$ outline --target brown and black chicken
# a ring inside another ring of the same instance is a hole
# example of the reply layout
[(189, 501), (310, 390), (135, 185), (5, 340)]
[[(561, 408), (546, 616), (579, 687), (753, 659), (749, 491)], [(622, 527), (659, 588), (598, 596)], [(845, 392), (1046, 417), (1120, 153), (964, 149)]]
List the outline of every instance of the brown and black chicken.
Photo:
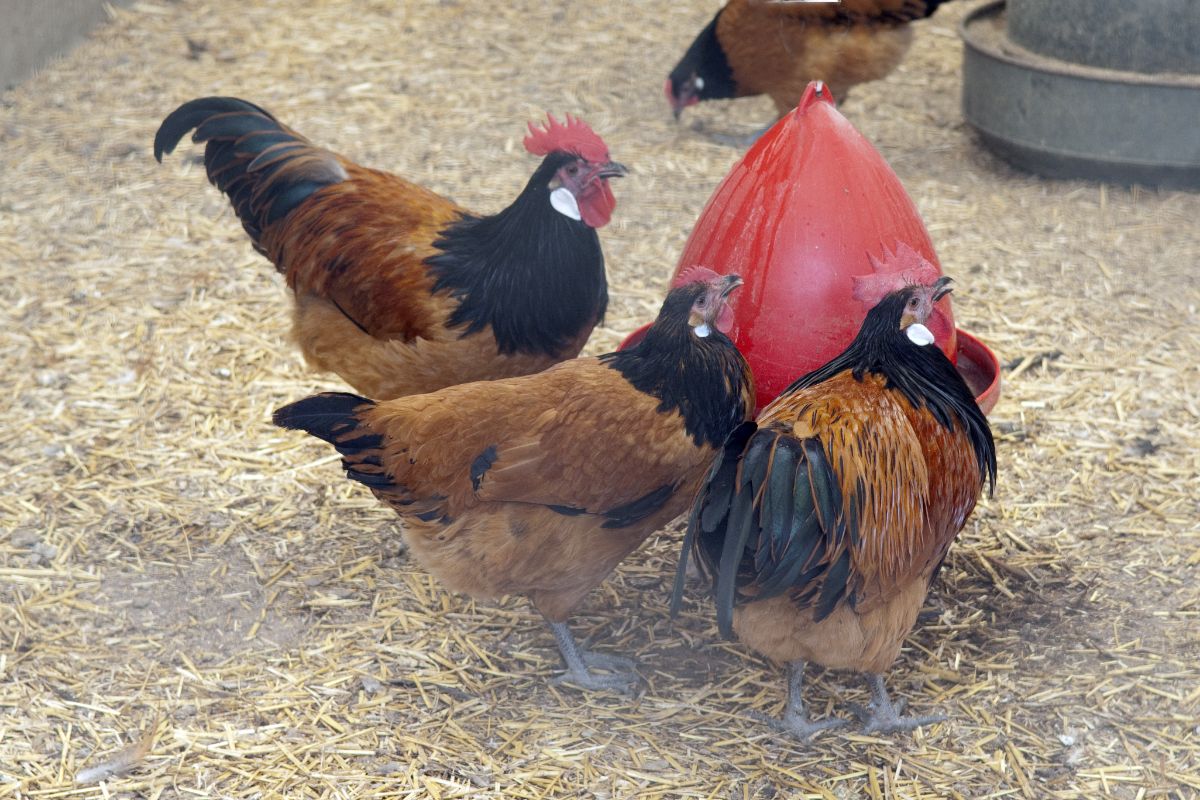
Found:
[(693, 270), (681, 276), (640, 345), (615, 353), (563, 362), (536, 375), (459, 385), (432, 393), (378, 402), (342, 392), (316, 395), (277, 410), (274, 420), (281, 427), (303, 430), (336, 446), (348, 477), (363, 484), (404, 519), (404, 536), (415, 559), (450, 588), (483, 599), (513, 593), (526, 596), (551, 626), (568, 670), (561, 678), (586, 688), (625, 688), (637, 678), (630, 660), (586, 651), (577, 645), (565, 621), (584, 597), (653, 532), (685, 511), (726, 436), (753, 413), (754, 395), (748, 366), (724, 331), (732, 321), (727, 297), (742, 281), (736, 276), (719, 277), (708, 270)]
[(475, 215), (428, 189), (389, 173), (366, 168), (311, 143), (257, 106), (235, 97), (206, 97), (185, 103), (164, 120), (154, 139), (154, 155), (159, 161), (194, 127), (193, 141), (206, 143), (204, 161), (208, 177), (228, 197), (256, 249), (274, 263), (294, 293), (293, 335), (309, 365), (338, 374), (357, 391), (379, 400), (420, 393), (466, 382), (534, 373), (577, 355), (605, 312), (608, 297), (604, 261), (596, 229), (608, 223), (616, 203), (608, 179), (626, 174), (625, 167), (610, 160), (606, 144), (582, 121), (569, 116), (564, 124), (551, 116), (544, 127), (529, 126), (525, 150), (544, 159), (511, 205), (494, 215)]
[(914, 36), (909, 23), (930, 16), (945, 0), (844, 0), (820, 3), (783, 0), (729, 0), (696, 38), (668, 77), (665, 87), (667, 98), (677, 119), (685, 108), (703, 101), (762, 95), (771, 96), (780, 117), (798, 105), (807, 83), (819, 80), (828, 85), (835, 99), (842, 101), (852, 86), (885, 77), (901, 62)]
[(947, 277), (931, 283), (905, 286), (889, 293), (869, 312), (855, 339), (839, 357), (796, 381), (752, 421), (735, 429), (699, 492), (684, 545), (673, 605), (677, 610), (689, 550), (694, 552), (713, 582), (720, 632), (789, 667), (789, 692), (785, 715), (776, 726), (803, 738), (843, 720), (810, 721), (801, 694), (806, 662), (865, 673), (872, 693), (871, 710), (864, 714), (866, 732), (909, 730), (940, 717), (904, 717), (886, 692), (883, 674), (895, 660), (951, 544), (973, 510), (983, 487), (995, 485), (996, 457), (991, 431), (970, 390), (924, 324), (938, 299), (949, 291)]

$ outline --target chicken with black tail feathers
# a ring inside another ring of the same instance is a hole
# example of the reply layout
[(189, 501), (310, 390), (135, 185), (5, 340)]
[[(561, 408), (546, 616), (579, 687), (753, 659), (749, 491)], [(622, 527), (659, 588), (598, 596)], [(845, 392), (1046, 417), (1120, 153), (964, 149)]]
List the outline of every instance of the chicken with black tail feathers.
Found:
[(193, 141), (205, 143), (204, 162), (210, 182), (227, 195), (255, 249), (269, 259), (284, 276), (294, 298), (293, 335), (310, 367), (336, 373), (358, 391), (379, 400), (426, 392), (465, 382), (535, 373), (579, 353), (595, 325), (603, 319), (608, 299), (604, 260), (596, 230), (608, 223), (616, 202), (608, 180), (626, 174), (626, 168), (610, 159), (607, 146), (583, 121), (569, 116), (564, 124), (550, 115), (544, 126), (529, 125), (524, 148), (543, 160), (510, 205), (493, 215), (475, 215), (426, 188), (389, 173), (366, 168), (306, 140), (259, 106), (233, 97), (207, 97), (186, 102), (164, 119), (154, 139), (154, 155), (160, 161), (194, 128)]
[(706, 269), (683, 273), (639, 345), (597, 358), (581, 358), (559, 364), (537, 375), (460, 385), (428, 394), (378, 402), (347, 394), (319, 394), (277, 410), (275, 424), (305, 431), (335, 446), (349, 478), (365, 485), (404, 519), (404, 537), (414, 558), (449, 587), (481, 599), (516, 593), (525, 596), (549, 623), (568, 670), (559, 679), (590, 689), (627, 689), (637, 680), (632, 661), (579, 648), (566, 623), (582, 599), (653, 532), (686, 511), (721, 442), (753, 412), (754, 395), (749, 368), (725, 332), (730, 324), (729, 295), (742, 282), (738, 276), (719, 277)]
[(890, 292), (869, 312), (855, 339), (841, 355), (793, 383), (756, 418), (734, 430), (697, 495), (682, 551), (671, 611), (678, 611), (688, 556), (694, 554), (712, 582), (719, 630), (773, 660), (789, 664), (789, 691), (785, 714), (772, 725), (802, 738), (845, 723), (841, 719), (810, 721), (801, 694), (806, 662), (865, 673), (871, 690), (871, 708), (862, 714), (866, 733), (909, 730), (943, 717), (906, 717), (888, 695), (882, 675), (895, 660), (951, 544), (971, 514), (981, 491), (995, 483), (996, 455), (991, 431), (971, 392), (924, 324), (938, 299), (949, 291), (947, 277), (928, 284), (907, 285)]

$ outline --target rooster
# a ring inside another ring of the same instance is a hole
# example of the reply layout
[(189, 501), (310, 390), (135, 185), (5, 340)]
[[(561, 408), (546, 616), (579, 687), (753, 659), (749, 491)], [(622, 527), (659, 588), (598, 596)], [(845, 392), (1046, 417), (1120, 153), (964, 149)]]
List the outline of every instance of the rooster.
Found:
[(843, 724), (841, 720), (810, 721), (801, 696), (805, 662), (866, 673), (872, 697), (871, 710), (863, 712), (866, 733), (910, 730), (943, 717), (904, 717), (886, 692), (883, 673), (894, 662), (951, 543), (971, 513), (985, 484), (994, 488), (996, 461), (992, 432), (967, 386), (925, 325), (936, 301), (949, 291), (948, 278), (891, 290), (868, 314), (855, 339), (841, 355), (795, 382), (752, 421), (734, 430), (697, 496), (685, 541), (672, 609), (677, 610), (689, 550), (694, 550), (714, 585), (719, 630), (727, 637), (737, 636), (752, 649), (789, 666), (789, 692), (785, 715), (775, 726), (805, 739), (819, 730)]
[(154, 139), (154, 155), (160, 162), (193, 127), (195, 142), (206, 142), (204, 160), (209, 180), (228, 196), (255, 248), (275, 264), (294, 293), (293, 335), (310, 366), (338, 374), (356, 390), (379, 400), (426, 392), (465, 382), (534, 373), (578, 354), (607, 307), (607, 288), (603, 256), (596, 230), (607, 223), (616, 204), (608, 179), (626, 174), (626, 168), (610, 160), (606, 144), (582, 121), (569, 116), (563, 124), (550, 115), (545, 126), (530, 125), (524, 148), (543, 159), (522, 191), (507, 208), (491, 216), (474, 215), (431, 191), (392, 174), (362, 167), (301, 137), (258, 106), (237, 98), (209, 97), (186, 102), (164, 120)]
[(415, 559), (451, 588), (481, 599), (516, 593), (527, 597), (550, 625), (568, 670), (559, 679), (590, 689), (627, 689), (637, 678), (632, 661), (579, 648), (565, 622), (584, 596), (655, 530), (685, 512), (722, 441), (752, 411), (755, 397), (747, 365), (725, 332), (733, 321), (727, 298), (742, 279), (696, 268), (681, 275), (640, 345), (616, 353), (564, 362), (536, 375), (460, 385), (432, 393), (377, 403), (351, 394), (327, 392), (278, 409), (273, 419), (280, 427), (303, 430), (336, 446), (348, 476), (366, 486), (405, 520), (404, 536)]
[(828, 85), (834, 97), (843, 100), (852, 86), (886, 77), (901, 61), (914, 37), (908, 22), (930, 16), (944, 0), (843, 0), (831, 4), (778, 0), (730, 0), (695, 39), (668, 78), (664, 90), (677, 120), (684, 108), (702, 101), (768, 94), (774, 102), (780, 117), (797, 106), (809, 81), (819, 80)]

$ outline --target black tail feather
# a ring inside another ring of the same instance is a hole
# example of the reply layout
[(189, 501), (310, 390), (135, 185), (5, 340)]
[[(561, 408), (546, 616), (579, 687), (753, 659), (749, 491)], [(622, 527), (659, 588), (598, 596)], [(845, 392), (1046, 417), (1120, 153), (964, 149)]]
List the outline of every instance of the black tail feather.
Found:
[[(814, 606), (814, 620), (819, 621), (830, 614), (846, 598), (853, 604), (850, 582), (850, 550), (842, 545), (847, 534), (856, 541), (856, 503), (851, 503), (850, 522), (842, 509), (844, 497), (821, 443), (815, 439), (796, 440), (788, 431), (769, 426), (761, 429), (748, 422), (731, 435), (697, 496), (685, 539), (685, 555), (693, 549), (713, 578), (717, 622), (721, 635), (732, 639), (734, 611), (744, 586), (753, 585), (750, 595), (760, 601), (788, 593), (799, 607)], [(672, 600), (672, 610), (677, 612), (686, 562), (682, 556)], [(838, 553), (831, 562), (824, 558), (829, 550)]]
[(927, 17), (931, 16), (935, 13), (939, 6), (946, 2), (950, 2), (950, 0), (925, 0), (925, 16)]
[(272, 418), (275, 425), (287, 429), (304, 431), (333, 445), (345, 456), (380, 447), (380, 435), (359, 431), (360, 422), (356, 412), (376, 405), (372, 400), (350, 393), (329, 392), (311, 396), (275, 410)]
[(228, 196), (245, 229), (262, 253), (260, 238), (266, 228), (284, 217), (320, 188), (346, 180), (347, 174), (335, 155), (317, 147), (282, 125), (269, 112), (247, 101), (230, 97), (206, 97), (187, 102), (165, 118), (154, 138), (154, 156), (160, 163), (163, 155), (172, 153), (184, 135), (194, 128), (193, 142), (206, 143), (204, 162), (209, 180)]
[(715, 587), (714, 591), (718, 629), (725, 638), (733, 639), (733, 616), (738, 585), (739, 568), (752, 534), (757, 532), (758, 517), (754, 504), (753, 494), (747, 485), (741, 485), (731, 504), (726, 530), (719, 561), (716, 568)]
[(163, 155), (173, 152), (178, 143), (187, 132), (199, 126), (211, 116), (236, 111), (246, 111), (256, 113), (275, 123), (275, 118), (267, 111), (246, 101), (231, 97), (207, 97), (190, 101), (180, 106), (164, 120), (155, 136), (154, 143), (154, 156), (161, 163)]
[(713, 544), (714, 534), (726, 521), (735, 486), (738, 464), (745, 444), (757, 429), (755, 422), (747, 420), (734, 429), (725, 440), (721, 452), (715, 459), (693, 503), (679, 559), (670, 606), (670, 615), (673, 620), (681, 607), (688, 562), (694, 549), (702, 564), (713, 563), (708, 569), (710, 574), (715, 572), (716, 552), (706, 555), (703, 551), (706, 547), (719, 552), (720, 544)]
[(322, 393), (298, 401), (276, 410), (273, 416), (274, 425), (288, 429), (304, 431), (333, 445), (343, 457), (343, 466), (349, 478), (374, 490), (388, 495), (387, 502), (403, 504), (411, 501), (396, 494), (399, 488), (384, 467), (380, 452), (384, 443), (384, 437), (365, 426), (359, 414), (375, 405), (374, 401), (349, 393)]

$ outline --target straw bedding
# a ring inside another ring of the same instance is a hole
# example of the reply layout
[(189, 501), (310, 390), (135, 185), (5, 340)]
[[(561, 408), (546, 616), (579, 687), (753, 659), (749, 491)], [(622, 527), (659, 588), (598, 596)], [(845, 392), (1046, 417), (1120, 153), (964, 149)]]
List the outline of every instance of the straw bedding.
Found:
[[(573, 625), (582, 636), (638, 658), (647, 684), (634, 698), (548, 687), (558, 656), (540, 620), (519, 600), (484, 606), (444, 592), (407, 559), (393, 517), (348, 480), (323, 446), (269, 426), (273, 407), (338, 382), (308, 373), (286, 338), (288, 309), (280, 280), (254, 252), (188, 148), (156, 166), (148, 150), (157, 122), (183, 99), (233, 93), (264, 105), (305, 134), (366, 164), (394, 169), (483, 212), (505, 205), (534, 166), (519, 145), (524, 123), (548, 110), (581, 114), (634, 173), (619, 183), (615, 222), (602, 232), (614, 294), (609, 317), (588, 347), (603, 352), (652, 315), (693, 219), (739, 151), (718, 139), (751, 133), (771, 115), (767, 100), (703, 106), (674, 125), (660, 93), (661, 78), (716, 6), (711, 2), (541, 3), (188, 0), (133, 4), (63, 60), (0, 98), (0, 349), (6, 410), (0, 446), (0, 797), (657, 798), (1180, 798), (1200, 796), (1200, 536), (1196, 476), (1200, 471), (1199, 196), (1036, 179), (1012, 172), (979, 149), (959, 114), (960, 4), (922, 24), (909, 59), (888, 81), (855, 90), (843, 111), (884, 153), (920, 206), (946, 271), (956, 277), (959, 324), (987, 341), (1006, 363), (1004, 396), (993, 414), (1001, 462), (999, 488), (968, 524), (888, 685), (922, 714), (941, 706), (951, 719), (910, 736), (825, 735), (809, 745), (779, 738), (745, 712), (779, 713), (785, 692), (782, 671), (719, 639), (697, 586), (672, 630), (664, 607), (679, 530), (664, 531), (591, 596)], [(843, 713), (867, 696), (854, 676), (823, 672), (806, 689), (814, 713)]]

